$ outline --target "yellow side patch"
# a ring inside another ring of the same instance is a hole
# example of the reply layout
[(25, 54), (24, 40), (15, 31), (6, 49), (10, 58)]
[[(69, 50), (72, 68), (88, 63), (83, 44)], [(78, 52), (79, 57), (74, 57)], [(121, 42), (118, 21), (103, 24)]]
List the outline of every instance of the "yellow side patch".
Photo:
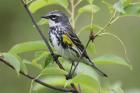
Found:
[(66, 35), (63, 35), (63, 42), (70, 45), (73, 45), (73, 43), (70, 38)]

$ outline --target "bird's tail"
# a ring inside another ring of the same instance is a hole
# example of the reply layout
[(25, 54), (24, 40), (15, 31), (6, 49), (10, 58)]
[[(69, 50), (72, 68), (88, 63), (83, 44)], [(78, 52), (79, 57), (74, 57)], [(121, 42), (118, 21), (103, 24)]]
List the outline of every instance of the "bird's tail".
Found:
[(108, 75), (101, 71), (92, 61), (88, 58), (89, 62), (88, 65), (89, 65), (95, 69), (99, 74), (105, 77), (108, 77)]

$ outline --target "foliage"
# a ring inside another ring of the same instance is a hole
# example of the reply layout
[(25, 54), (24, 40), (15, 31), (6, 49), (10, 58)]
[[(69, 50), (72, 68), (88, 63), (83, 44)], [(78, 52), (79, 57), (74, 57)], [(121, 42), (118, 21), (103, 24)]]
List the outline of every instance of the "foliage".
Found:
[[(60, 59), (66, 71), (61, 70), (53, 61), (52, 57), (51, 56), (48, 52), (46, 48), (46, 47), (42, 41), (31, 41), (27, 42), (14, 45), (8, 52), (1, 54), (3, 55), (5, 60), (9, 62), (15, 69), (18, 74), (20, 70), (25, 71), (23, 72), (28, 73), (26, 65), (29, 64), (35, 67), (40, 70), (39, 76), (37, 78), (41, 79), (42, 81), (52, 85), (61, 87), (65, 87), (69, 88), (70, 84), (73, 83), (76, 85), (77, 89), (82, 91), (82, 93), (100, 93), (98, 92), (105, 93), (124, 93), (119, 84), (112, 85), (106, 86), (101, 87), (100, 80), (100, 79), (97, 73), (92, 68), (87, 65), (83, 63), (79, 64), (76, 70), (75, 77), (69, 80), (65, 80), (65, 76), (68, 72), (70, 68), (70, 63), (68, 62), (64, 59)], [(77, 7), (78, 5), (84, 1), (85, 0), (78, 0), (74, 3), (69, 3), (69, 1), (67, 0), (34, 0), (30, 2), (29, 0), (26, 0), (26, 3), (29, 3), (29, 8), (30, 10), (33, 14), (45, 7), (50, 6), (57, 5), (64, 8), (70, 15), (71, 19), (71, 23), (75, 28), (75, 24), (81, 14), (88, 13), (92, 16), (100, 11), (100, 7), (94, 3), (94, 0), (87, 0), (86, 4), (80, 7)], [(102, 2), (109, 10), (110, 16), (111, 14), (109, 21), (104, 25), (106, 26), (102, 27), (97, 24), (92, 23), (85, 26), (78, 32), (77, 31), (78, 35), (84, 31), (88, 32), (92, 30), (94, 32), (96, 28), (96, 35), (100, 35), (104, 32), (105, 32), (107, 27), (108, 27), (122, 16), (139, 16), (140, 14), (140, 3), (136, 3), (131, 1), (132, 0), (118, 0), (112, 4), (108, 2), (105, 1), (107, 0), (102, 0)], [(112, 64), (125, 66), (130, 68), (131, 67), (126, 61), (126, 60), (121, 57), (114, 55), (105, 55), (92, 59), (94, 60), (96, 64), (103, 65), (107, 65)], [(33, 83), (35, 84), (31, 87), (31, 92), (34, 93), (59, 93), (58, 91), (47, 88), (37, 83)], [(26, 59), (20, 55), (23, 54), (28, 54), (26, 53), (31, 52), (35, 55), (32, 60)], [(91, 41), (87, 49), (89, 51), (94, 51), (95, 49), (94, 45)], [(41, 19), (38, 24), (43, 25), (47, 23), (47, 21)], [(110, 88), (111, 89), (115, 90), (115, 92), (111, 92)], [(75, 12), (70, 10), (73, 10), (71, 9), (78, 10)], [(91, 16), (91, 20), (92, 22), (92, 18)]]

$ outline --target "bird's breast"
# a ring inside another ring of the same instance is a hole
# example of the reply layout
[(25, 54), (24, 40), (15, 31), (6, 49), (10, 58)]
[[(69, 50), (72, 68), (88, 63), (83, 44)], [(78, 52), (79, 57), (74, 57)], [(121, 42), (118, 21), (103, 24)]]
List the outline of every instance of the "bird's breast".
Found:
[(61, 43), (60, 36), (56, 35), (56, 33), (49, 32), (51, 33), (49, 33), (50, 41), (53, 47), (59, 55), (60, 55), (64, 58), (68, 59), (69, 60), (76, 60), (77, 58), (76, 54), (77, 55), (73, 50), (72, 50), (68, 48), (62, 46), (64, 45)]
[(50, 41), (53, 47), (57, 50), (59, 50), (61, 48), (60, 43), (60, 39), (58, 35), (54, 33), (49, 32), (51, 33), (49, 33)]

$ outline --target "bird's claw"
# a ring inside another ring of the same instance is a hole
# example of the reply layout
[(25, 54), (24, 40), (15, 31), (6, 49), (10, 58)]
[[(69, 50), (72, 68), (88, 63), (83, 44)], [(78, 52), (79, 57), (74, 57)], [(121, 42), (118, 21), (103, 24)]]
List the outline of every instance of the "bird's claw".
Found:
[(72, 79), (72, 74), (70, 73), (69, 72), (66, 76), (66, 78), (67, 80)]
[(61, 55), (55, 54), (53, 54), (53, 58), (55, 61), (58, 60), (59, 57), (61, 57)]

